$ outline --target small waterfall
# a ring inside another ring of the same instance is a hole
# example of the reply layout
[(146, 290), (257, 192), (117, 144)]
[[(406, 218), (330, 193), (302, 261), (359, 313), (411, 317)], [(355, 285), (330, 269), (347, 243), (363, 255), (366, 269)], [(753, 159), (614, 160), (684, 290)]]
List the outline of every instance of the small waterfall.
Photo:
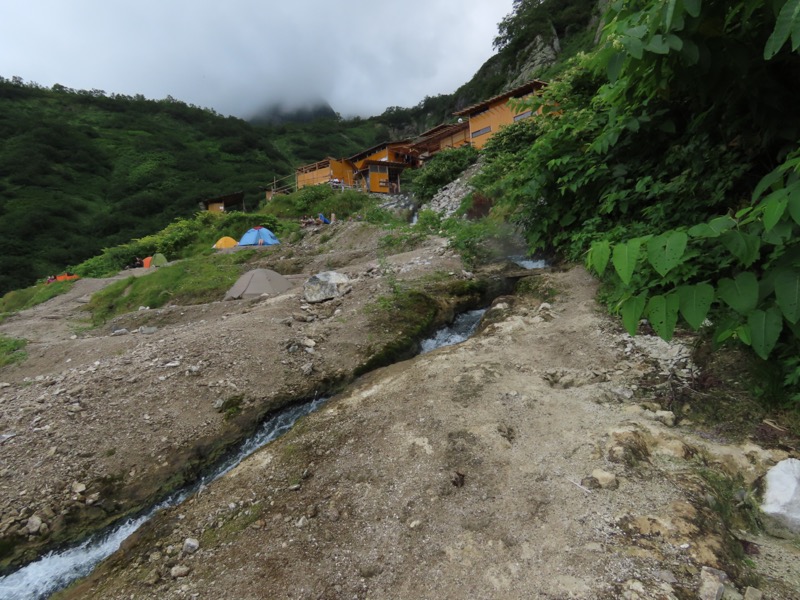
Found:
[(508, 259), (517, 265), (525, 269), (530, 269), (528, 270), (545, 268), (549, 266), (544, 259), (533, 259), (525, 257), (521, 255), (515, 256), (509, 256)]
[(443, 328), (439, 330), (431, 337), (421, 342), (421, 355), (441, 347), (452, 345), (462, 342), (469, 338), (475, 331), (486, 309), (480, 309), (478, 310), (468, 311), (457, 316), (452, 325)]

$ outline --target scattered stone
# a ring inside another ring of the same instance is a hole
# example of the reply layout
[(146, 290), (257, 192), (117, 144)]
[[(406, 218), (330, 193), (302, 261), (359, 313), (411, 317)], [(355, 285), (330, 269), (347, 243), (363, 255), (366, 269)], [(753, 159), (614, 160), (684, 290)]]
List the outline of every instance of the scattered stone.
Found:
[(349, 278), (345, 275), (334, 271), (330, 271), (317, 274), (308, 279), (304, 284), (304, 298), (307, 302), (314, 303), (318, 303), (345, 295), (352, 289)]
[(304, 376), (309, 376), (313, 373), (314, 367), (312, 362), (304, 363), (301, 367), (301, 371)]
[(308, 522), (307, 516), (303, 515), (296, 521), (295, 526), (298, 528), (302, 528), (306, 526)]
[(158, 584), (161, 579), (161, 575), (158, 568), (153, 568), (148, 574), (145, 580), (146, 585), (154, 586)]
[(26, 527), (28, 534), (34, 534), (39, 533), (41, 526), (42, 528), (43, 523), (42, 519), (38, 516), (34, 514), (27, 520)]
[(308, 348), (313, 348), (316, 346), (316, 342), (312, 339), (308, 338), (302, 341), (302, 345)]
[(597, 481), (600, 488), (613, 490), (618, 488), (619, 482), (614, 474), (605, 471), (601, 469), (595, 469), (590, 476)]
[(700, 578), (700, 586), (698, 590), (698, 600), (721, 600), (725, 589), (725, 584), (728, 580), (727, 574), (719, 570), (708, 567), (702, 567)]
[(141, 326), (138, 330), (139, 333), (145, 335), (150, 335), (154, 334), (158, 331), (158, 327), (152, 326)]
[(71, 489), (73, 493), (78, 494), (84, 493), (86, 489), (86, 485), (77, 481), (72, 483)]
[(188, 554), (192, 554), (196, 552), (199, 548), (200, 544), (198, 540), (194, 538), (186, 538), (183, 545), (183, 552)]
[(127, 335), (130, 333), (128, 329), (124, 328), (119, 328), (121, 329), (116, 329), (111, 332), (111, 336), (118, 336)]
[(676, 422), (676, 418), (673, 412), (669, 411), (660, 410), (655, 413), (655, 420), (669, 427), (674, 427)]
[(747, 587), (744, 596), (744, 600), (762, 600), (763, 596), (763, 592), (756, 588), (751, 587)]
[(172, 578), (179, 578), (186, 577), (190, 572), (190, 567), (183, 565), (176, 565), (170, 569), (170, 574)]

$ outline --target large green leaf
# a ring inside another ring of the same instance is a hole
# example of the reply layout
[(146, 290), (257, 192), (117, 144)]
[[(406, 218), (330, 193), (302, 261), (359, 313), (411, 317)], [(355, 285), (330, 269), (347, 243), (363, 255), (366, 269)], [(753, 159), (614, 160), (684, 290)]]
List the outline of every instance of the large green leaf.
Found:
[(648, 260), (653, 267), (662, 277), (666, 276), (669, 271), (680, 263), (686, 248), (688, 237), (684, 232), (670, 232), (650, 239), (647, 244)]
[(795, 223), (800, 224), (800, 189), (789, 193), (788, 205), (789, 213)]
[(753, 349), (759, 357), (766, 360), (777, 342), (783, 326), (783, 320), (780, 311), (774, 307), (764, 311), (760, 310), (756, 310), (751, 313), (748, 318), (748, 327), (750, 331), (751, 343)]
[(655, 331), (661, 338), (667, 341), (671, 340), (676, 326), (679, 309), (679, 298), (677, 293), (674, 292), (667, 295), (658, 295), (651, 297), (648, 303), (646, 312), (648, 320)]
[(791, 323), (796, 323), (800, 317), (800, 273), (797, 269), (783, 268), (776, 273), (774, 280), (777, 303), (784, 317)]
[(613, 251), (612, 258), (612, 262), (617, 273), (625, 285), (629, 284), (639, 258), (641, 242), (640, 238), (634, 238), (624, 243), (615, 245)]
[(736, 226), (736, 221), (732, 218), (728, 216), (723, 216), (714, 219), (707, 223), (702, 223), (689, 229), (688, 234), (693, 237), (702, 238), (713, 238), (718, 237), (725, 232)]
[(653, 36), (645, 47), (645, 50), (658, 54), (668, 54), (670, 50), (670, 47), (666, 39), (663, 35), (658, 34)]
[(764, 214), (763, 219), (764, 228), (768, 232), (779, 222), (785, 211), (788, 203), (788, 193), (786, 188), (780, 188), (766, 197), (763, 203)]
[(683, 1), (685, 11), (691, 16), (695, 18), (699, 16), (701, 8), (701, 0), (685, 0)]
[(700, 328), (707, 316), (711, 305), (714, 299), (714, 289), (711, 285), (704, 283), (694, 285), (681, 286), (677, 289), (679, 300), (680, 313), (691, 327), (696, 330)]
[(598, 275), (603, 275), (611, 255), (610, 245), (608, 240), (600, 240), (602, 241), (593, 242), (588, 255), (587, 261), (589, 268), (593, 269)]
[(800, 0), (786, 0), (778, 16), (774, 30), (768, 39), (764, 49), (764, 59), (769, 60), (777, 54), (788, 39), (791, 34), (792, 38), (792, 49), (795, 50), (800, 44), (800, 6)]
[(639, 321), (643, 313), (646, 303), (646, 292), (636, 296), (630, 297), (623, 302), (620, 308), (623, 324), (627, 332), (632, 336), (636, 334), (638, 327)]
[(733, 280), (726, 278), (721, 279), (717, 285), (717, 293), (719, 298), (740, 314), (745, 315), (755, 309), (758, 301), (759, 285), (755, 274), (751, 272), (742, 272)]
[(726, 232), (720, 236), (720, 240), (725, 247), (741, 262), (743, 266), (748, 267), (756, 261), (759, 256), (760, 244), (760, 238), (751, 234), (735, 230)]

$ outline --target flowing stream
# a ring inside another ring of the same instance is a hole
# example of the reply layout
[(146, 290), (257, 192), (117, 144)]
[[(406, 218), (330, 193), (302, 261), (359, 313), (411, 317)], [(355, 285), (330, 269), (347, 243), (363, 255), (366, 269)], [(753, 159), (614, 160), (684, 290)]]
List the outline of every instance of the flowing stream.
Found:
[[(320, 398), (284, 409), (263, 423), (254, 435), (241, 444), (238, 450), (232, 454), (198, 482), (174, 494), (139, 516), (128, 518), (104, 531), (89, 538), (80, 544), (64, 550), (50, 552), (37, 560), (4, 577), (0, 577), (0, 600), (41, 600), (62, 589), (78, 579), (87, 576), (101, 562), (117, 550), (124, 540), (162, 509), (178, 505), (209, 483), (225, 474), (258, 449), (289, 431), (298, 419), (318, 409), (329, 398)], [(437, 348), (462, 342), (472, 335), (486, 310), (482, 309), (465, 312), (458, 316), (451, 325), (440, 329), (432, 337), (422, 341), (420, 350), (423, 354)]]
[(527, 258), (523, 256), (510, 256), (509, 259), (510, 260), (517, 265), (525, 269), (530, 269), (528, 270), (545, 268), (548, 266), (547, 262), (543, 259), (535, 259)]

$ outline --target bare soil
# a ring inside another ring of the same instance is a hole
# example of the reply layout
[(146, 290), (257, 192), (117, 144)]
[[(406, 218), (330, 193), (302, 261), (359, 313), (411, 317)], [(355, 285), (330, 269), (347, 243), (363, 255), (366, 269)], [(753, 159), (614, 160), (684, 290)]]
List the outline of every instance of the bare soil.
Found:
[[(714, 488), (701, 476), (706, 469), (737, 482), (747, 494), (769, 466), (789, 455), (786, 451), (712, 440), (678, 410), (676, 427), (656, 403), (655, 381), (696, 376), (686, 347), (643, 336), (632, 340), (595, 304), (596, 282), (579, 267), (567, 271), (540, 273), (526, 289), (542, 291), (499, 298), (487, 314), (482, 331), (470, 340), (376, 370), (356, 380), (282, 438), (269, 445), (179, 507), (159, 513), (89, 578), (60, 596), (72, 598), (697, 598), (704, 566), (726, 571), (741, 595), (752, 584), (771, 598), (800, 598), (800, 553), (797, 544), (726, 527)], [(95, 331), (83, 331), (79, 300), (105, 283), (79, 280), (72, 292), (1, 324), (0, 333), (29, 338), (29, 360), (0, 372), (0, 434), (15, 434), (0, 445), (0, 540), (53, 541), (76, 518), (96, 524), (154, 497), (170, 481), (185, 478), (221, 446), (275, 406), (348, 381), (353, 372), (402, 333), (385, 322), (376, 330), (373, 309), (397, 282), (468, 281), (471, 276), (442, 240), (432, 239), (413, 251), (378, 259), (378, 232), (360, 224), (342, 224), (330, 244), (311, 237), (266, 259), (287, 272), (291, 263), (300, 280), (333, 265), (354, 280), (350, 294), (314, 307), (303, 302), (301, 286), (276, 298), (139, 311)], [(158, 327), (152, 334), (110, 335), (112, 328)], [(45, 524), (44, 532), (26, 529), (34, 514)], [(183, 550), (189, 537), (200, 542), (198, 551)], [(554, 298), (543, 304), (544, 290), (555, 290)]]

